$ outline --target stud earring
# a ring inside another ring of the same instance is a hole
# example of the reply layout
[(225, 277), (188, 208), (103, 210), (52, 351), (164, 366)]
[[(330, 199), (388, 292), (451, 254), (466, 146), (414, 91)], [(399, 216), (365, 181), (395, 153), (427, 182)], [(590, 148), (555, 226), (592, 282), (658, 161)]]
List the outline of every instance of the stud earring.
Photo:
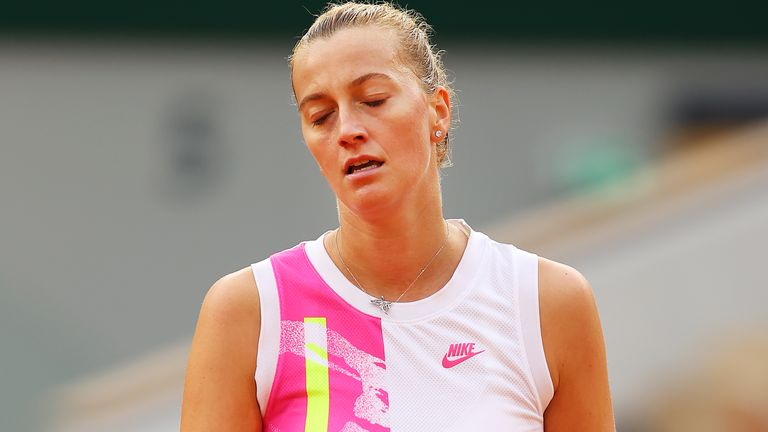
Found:
[(441, 130), (438, 130), (434, 132), (435, 137), (440, 138), (442, 137), (443, 133)]

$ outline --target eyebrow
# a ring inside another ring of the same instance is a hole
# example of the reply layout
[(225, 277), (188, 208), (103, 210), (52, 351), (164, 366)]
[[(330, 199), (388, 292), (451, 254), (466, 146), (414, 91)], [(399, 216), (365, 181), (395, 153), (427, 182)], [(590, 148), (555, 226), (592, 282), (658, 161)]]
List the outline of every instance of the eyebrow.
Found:
[[(377, 72), (373, 72), (359, 76), (361, 77), (356, 78), (349, 83), (348, 87), (353, 87), (358, 86), (367, 81), (373, 79), (384, 79), (390, 81), (394, 81), (389, 75), (382, 73)], [(309, 95), (308, 95), (302, 99), (298, 107), (298, 109), (300, 112), (302, 108), (306, 103), (323, 98), (325, 95), (322, 93), (314, 93)]]

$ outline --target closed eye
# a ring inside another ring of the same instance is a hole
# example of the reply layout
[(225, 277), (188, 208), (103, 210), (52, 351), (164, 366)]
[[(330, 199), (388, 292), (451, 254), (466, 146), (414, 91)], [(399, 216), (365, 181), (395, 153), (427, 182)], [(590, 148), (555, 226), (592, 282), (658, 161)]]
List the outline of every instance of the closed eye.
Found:
[(380, 99), (378, 100), (369, 101), (363, 102), (367, 105), (371, 107), (376, 107), (382, 105), (387, 100), (385, 99)]
[(313, 126), (318, 126), (322, 125), (325, 121), (332, 113), (333, 112), (328, 112), (330, 113), (325, 114), (318, 118), (311, 122)]
[[(333, 110), (312, 121), (312, 126), (318, 126), (322, 125), (333, 112)], [(387, 98), (382, 98), (384, 99), (380, 99), (369, 101), (362, 102), (366, 105), (370, 107), (376, 107), (380, 106), (386, 102)]]

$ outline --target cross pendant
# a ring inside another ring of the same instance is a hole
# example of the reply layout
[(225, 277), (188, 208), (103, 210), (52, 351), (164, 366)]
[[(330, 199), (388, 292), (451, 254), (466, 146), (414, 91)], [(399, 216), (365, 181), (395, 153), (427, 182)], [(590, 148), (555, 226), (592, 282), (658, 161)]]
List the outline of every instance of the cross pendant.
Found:
[(372, 304), (380, 309), (386, 314), (387, 314), (393, 303), (393, 302), (385, 300), (383, 295), (379, 298), (372, 298), (370, 301)]

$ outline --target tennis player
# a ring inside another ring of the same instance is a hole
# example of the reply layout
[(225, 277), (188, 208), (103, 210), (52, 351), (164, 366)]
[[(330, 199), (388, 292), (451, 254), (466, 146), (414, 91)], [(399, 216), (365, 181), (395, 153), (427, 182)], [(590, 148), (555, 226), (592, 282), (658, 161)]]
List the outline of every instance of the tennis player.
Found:
[(491, 239), (462, 220), (446, 220), (442, 212), (440, 169), (447, 165), (453, 94), (438, 51), (429, 41), (429, 27), (418, 14), (386, 3), (330, 5), (295, 46), (290, 62), (293, 87), (305, 142), (337, 199), (339, 227), (220, 279), (211, 287), (202, 305), (187, 367), (181, 421), (181, 431), (296, 431), (394, 432), (497, 431), (597, 432), (614, 430), (602, 332), (591, 288), (579, 271)]

